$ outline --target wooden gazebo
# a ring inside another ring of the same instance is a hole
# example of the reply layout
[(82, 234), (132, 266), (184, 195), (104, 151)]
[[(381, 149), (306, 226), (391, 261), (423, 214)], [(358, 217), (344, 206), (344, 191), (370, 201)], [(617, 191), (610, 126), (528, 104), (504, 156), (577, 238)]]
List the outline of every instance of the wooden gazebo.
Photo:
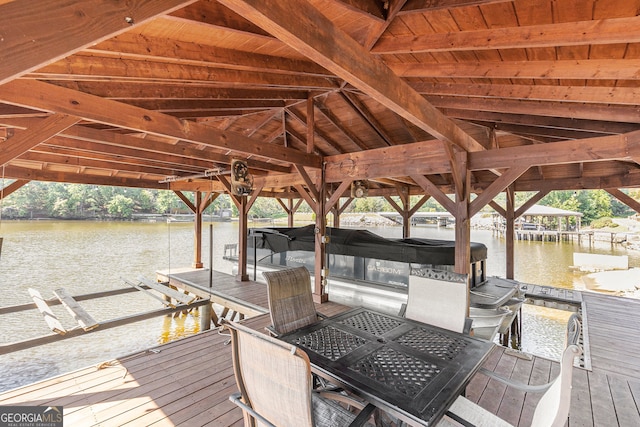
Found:
[[(240, 159), (253, 178), (250, 190), (232, 195), (242, 215), (240, 245), (241, 262), (245, 257), (246, 213), (257, 196), (276, 197), (291, 216), (304, 199), (317, 214), (316, 279), (321, 277), (325, 213), (339, 214), (351, 200), (354, 180), (371, 196), (386, 196), (406, 219), (431, 196), (456, 218), (456, 270), (466, 272), (469, 255), (469, 218), (489, 203), (506, 217), (508, 230), (514, 231), (514, 191), (536, 191), (530, 206), (554, 189), (605, 189), (638, 212), (640, 205), (619, 189), (640, 186), (640, 29), (640, 0), (277, 0), (143, 0), (124, 2), (104, 1), (12, 0), (0, 2), (0, 174), (11, 183), (1, 190), (3, 198), (31, 180), (168, 189), (178, 192), (194, 212), (201, 213), (221, 192), (232, 192), (231, 163)], [(501, 192), (507, 192), (507, 206), (498, 206), (492, 199)], [(421, 201), (411, 207), (409, 195), (422, 195)], [(508, 261), (507, 276), (513, 278), (513, 262)], [(325, 297), (322, 287), (316, 287), (318, 301)], [(201, 265), (198, 243), (194, 262)], [(194, 203), (183, 192), (196, 192)], [(508, 246), (508, 259), (513, 259), (513, 245)], [(246, 279), (246, 268), (241, 268), (240, 279)]]

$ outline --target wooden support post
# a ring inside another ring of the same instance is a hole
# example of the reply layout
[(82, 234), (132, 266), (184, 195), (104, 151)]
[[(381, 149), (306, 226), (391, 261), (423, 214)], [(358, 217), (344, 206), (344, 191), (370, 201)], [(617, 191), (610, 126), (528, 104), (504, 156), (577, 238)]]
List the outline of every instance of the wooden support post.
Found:
[(204, 305), (200, 311), (200, 331), (210, 330), (211, 326), (212, 316), (213, 309), (211, 303)]
[(202, 255), (202, 206), (203, 202), (202, 198), (202, 194), (199, 190), (195, 192), (194, 233), (194, 257), (193, 268), (203, 268)]
[(213, 306), (213, 303), (211, 303), (211, 313), (210, 311), (211, 320), (216, 327), (220, 326), (219, 319), (217, 315)]
[(515, 217), (515, 195), (514, 186), (510, 185), (506, 191), (506, 210), (505, 214), (506, 224), (505, 236), (506, 242), (506, 279), (514, 279), (514, 258), (515, 260), (514, 243)]
[(247, 247), (248, 219), (247, 196), (242, 196), (237, 198), (240, 199), (238, 208), (239, 212), (238, 260), (238, 274), (235, 280), (242, 281), (248, 281), (249, 279), (247, 272)]
[(287, 220), (288, 227), (291, 228), (294, 226), (294, 216), (295, 212), (294, 208), (293, 199), (288, 199)]
[(318, 176), (318, 182), (315, 184), (318, 192), (318, 198), (316, 206), (315, 250), (314, 293), (313, 298), (316, 303), (323, 303), (328, 301), (328, 295), (325, 291), (326, 281), (325, 272), (326, 262), (326, 240), (328, 237), (326, 234), (326, 201), (324, 179), (324, 169)]

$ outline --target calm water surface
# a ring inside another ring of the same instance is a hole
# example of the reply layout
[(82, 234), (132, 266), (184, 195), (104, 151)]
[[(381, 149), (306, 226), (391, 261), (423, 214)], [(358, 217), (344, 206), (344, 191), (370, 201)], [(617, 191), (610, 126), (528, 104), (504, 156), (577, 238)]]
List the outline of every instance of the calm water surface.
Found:
[[(5, 237), (0, 262), (0, 289), (2, 293), (1, 307), (32, 302), (27, 289), (38, 289), (44, 298), (53, 297), (53, 290), (63, 286), (71, 295), (77, 295), (127, 287), (122, 278), (134, 281), (140, 274), (154, 280), (156, 270), (189, 266), (193, 263), (193, 225), (189, 223), (75, 222), (40, 221), (32, 222), (0, 222), (0, 237)], [(91, 333), (81, 337), (0, 356), (0, 391), (6, 390), (142, 350), (199, 331), (199, 319), (196, 313), (182, 317), (170, 318), (160, 317), (118, 328)], [(569, 243), (516, 242), (516, 279), (528, 283), (572, 288), (581, 286), (581, 276), (569, 270), (573, 252), (591, 252), (629, 256), (630, 267), (640, 267), (640, 254), (609, 244), (598, 244), (594, 247)], [(523, 350), (557, 359), (563, 332), (569, 313), (527, 305), (524, 312)], [(160, 303), (145, 294), (135, 293), (126, 295), (81, 302), (83, 307), (99, 322), (160, 308)], [(38, 311), (31, 310), (5, 316), (0, 319), (0, 345), (51, 333)], [(214, 269), (231, 274), (233, 264), (222, 260), (224, 244), (237, 242), (237, 223), (213, 223), (213, 245)], [(505, 244), (489, 231), (472, 231), (472, 240), (486, 244), (489, 252), (488, 275), (505, 276)], [(424, 226), (412, 227), (412, 237), (454, 239), (454, 230)], [(75, 328), (75, 324), (62, 306), (53, 306), (53, 310), (66, 328)], [(371, 227), (371, 231), (389, 237), (401, 237), (401, 229), (397, 227)], [(209, 250), (208, 223), (203, 238), (203, 260), (208, 268)]]

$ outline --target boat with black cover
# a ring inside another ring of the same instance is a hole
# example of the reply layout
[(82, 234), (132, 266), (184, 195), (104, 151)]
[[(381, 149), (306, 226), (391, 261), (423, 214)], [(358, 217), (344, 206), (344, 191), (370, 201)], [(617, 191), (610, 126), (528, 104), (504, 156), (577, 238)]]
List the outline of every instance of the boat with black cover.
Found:
[[(353, 306), (363, 306), (394, 314), (398, 313), (401, 305), (406, 302), (409, 279), (412, 269), (432, 269), (453, 271), (455, 262), (455, 241), (416, 238), (398, 239), (386, 238), (366, 230), (326, 227), (326, 247), (327, 287), (330, 300)], [(253, 228), (249, 230), (247, 245), (247, 272), (254, 280), (263, 281), (261, 272), (303, 266), (313, 273), (315, 262), (315, 226), (309, 225), (302, 227), (283, 227)], [(485, 309), (494, 311), (505, 305), (513, 303), (513, 298), (518, 296), (520, 286), (516, 281), (486, 276), (487, 247), (483, 243), (471, 242), (469, 266), (470, 306), (481, 310)], [(226, 259), (237, 261), (237, 257), (225, 254)]]

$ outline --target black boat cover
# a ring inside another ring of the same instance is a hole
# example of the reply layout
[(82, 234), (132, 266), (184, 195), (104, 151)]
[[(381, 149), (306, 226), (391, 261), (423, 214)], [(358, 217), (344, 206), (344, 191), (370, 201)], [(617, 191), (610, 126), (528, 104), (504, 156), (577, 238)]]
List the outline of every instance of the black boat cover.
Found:
[[(326, 251), (330, 254), (338, 254), (393, 261), (437, 265), (455, 265), (455, 241), (416, 238), (402, 239), (391, 239), (382, 237), (366, 230), (333, 228), (327, 227), (326, 234), (330, 239)], [(257, 248), (268, 249), (275, 253), (290, 251), (315, 251), (314, 224), (309, 226), (290, 228), (255, 228), (250, 230), (250, 236), (254, 235)], [(487, 248), (484, 244), (472, 242), (470, 264), (487, 259)], [(252, 236), (248, 240), (248, 246), (252, 248), (254, 240)]]

